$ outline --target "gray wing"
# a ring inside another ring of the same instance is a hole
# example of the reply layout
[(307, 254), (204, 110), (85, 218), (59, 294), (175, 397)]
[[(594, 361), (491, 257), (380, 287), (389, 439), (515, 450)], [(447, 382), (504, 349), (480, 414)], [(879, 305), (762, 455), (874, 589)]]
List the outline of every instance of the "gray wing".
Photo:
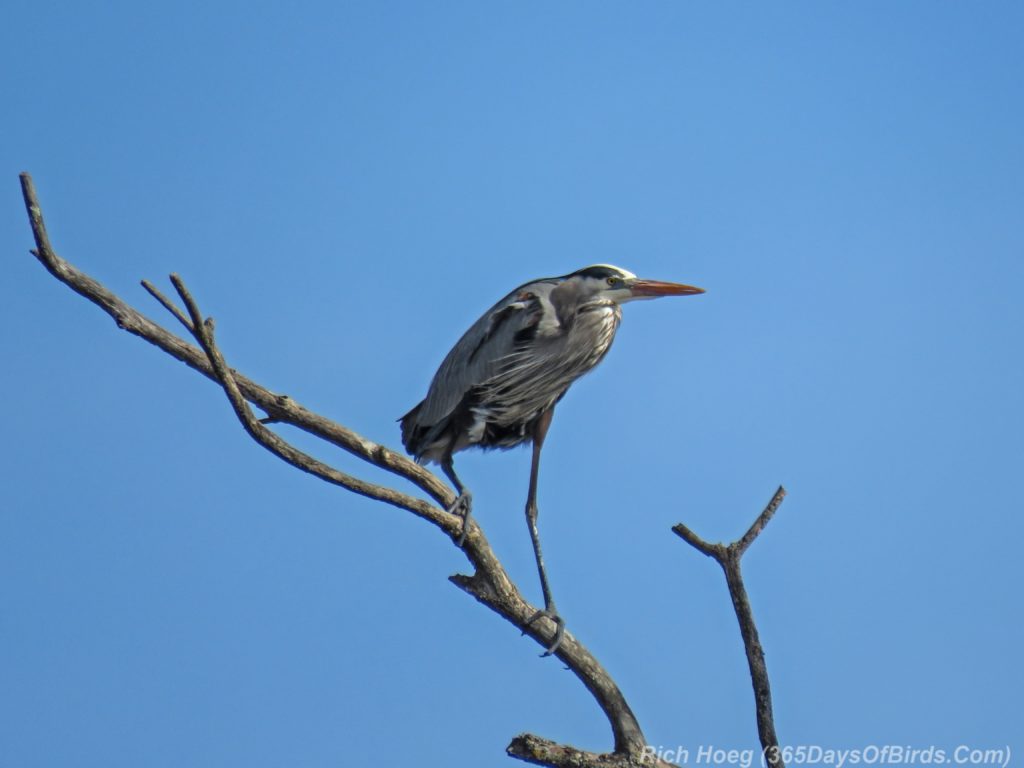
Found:
[(546, 299), (555, 282), (539, 281), (521, 286), (498, 302), (470, 327), (447, 355), (433, 379), (429, 391), (416, 416), (416, 421), (423, 426), (433, 425), (445, 418), (453, 411), (472, 388), (483, 384), (500, 372), (504, 363), (529, 339), (543, 315), (541, 301)]

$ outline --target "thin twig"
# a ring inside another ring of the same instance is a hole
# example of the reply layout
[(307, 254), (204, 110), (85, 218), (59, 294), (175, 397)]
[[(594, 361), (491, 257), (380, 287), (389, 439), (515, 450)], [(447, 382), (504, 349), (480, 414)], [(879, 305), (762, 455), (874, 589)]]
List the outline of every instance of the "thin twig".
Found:
[[(348, 490), (403, 508), (430, 522), (454, 539), (461, 532), (461, 520), (429, 502), (350, 476), (294, 448), (253, 416), (249, 402), (264, 410), (276, 421), (292, 424), (368, 462), (410, 480), (445, 508), (451, 505), (456, 495), (436, 476), (410, 459), (299, 405), (288, 396), (276, 394), (229, 368), (215, 342), (213, 323), (203, 319), (197, 304), (182, 280), (173, 274), (171, 278), (188, 312), (188, 317), (147, 282), (143, 286), (199, 341), (199, 349), (178, 338), (134, 309), (98, 282), (58, 256), (51, 247), (31, 176), (21, 174), (22, 190), (37, 246), (32, 252), (53, 276), (112, 316), (120, 327), (152, 344), (221, 385), (244, 429), (261, 445), (291, 465)], [(567, 746), (562, 749), (581, 755), (594, 755), (602, 761), (576, 765), (652, 765), (644, 751), (646, 743), (637, 720), (616, 684), (594, 656), (568, 631), (556, 656), (577, 676), (593, 696), (610, 723), (616, 752), (606, 755), (582, 752)], [(524, 599), (491, 548), (481, 528), (475, 521), (470, 527), (462, 550), (476, 571), (472, 576), (458, 575), (451, 577), (452, 582), (543, 646), (548, 646), (555, 628), (550, 620), (531, 621), (537, 609)], [(539, 743), (554, 744), (538, 737), (521, 736), (508, 748), (511, 755), (517, 741), (528, 737)]]
[(192, 334), (194, 331), (192, 323), (176, 305), (147, 280), (143, 279), (140, 284), (169, 312)]
[[(109, 314), (120, 328), (147, 341), (210, 379), (215, 381), (215, 375), (206, 356), (201, 350), (170, 333), (118, 297), (97, 281), (57, 255), (50, 244), (31, 175), (23, 172), (20, 177), (23, 195), (37, 247), (31, 251), (44, 267), (56, 278)], [(289, 396), (275, 393), (236, 372), (236, 380), (245, 398), (282, 422), (295, 426), (349, 452), (361, 459), (409, 480), (446, 509), (455, 501), (456, 494), (438, 477), (406, 456), (373, 441), (334, 421), (308, 410)]]
[(367, 497), (388, 502), (413, 511), (428, 512), (424, 507), (429, 507), (435, 523), (452, 535), (459, 535), (461, 524), (456, 515), (445, 514), (445, 518), (439, 518), (431, 505), (382, 486), (364, 481), (334, 468), (297, 449), (260, 423), (254, 416), (239, 388), (234, 375), (214, 341), (214, 325), (211, 318), (204, 320), (194, 299), (181, 279), (172, 273), (171, 280), (188, 311), (190, 320), (180, 313), (174, 313), (186, 328), (190, 329), (206, 354), (219, 381), (244, 429), (259, 444), (289, 464), (333, 484)]
[(737, 551), (741, 556), (753, 542), (771, 519), (786, 496), (786, 490), (780, 485), (770, 501), (762, 512), (755, 520), (747, 531), (737, 543)]
[(682, 523), (677, 523), (672, 530), (696, 549), (702, 553), (717, 560), (724, 556), (725, 545), (721, 544), (707, 542), (701, 538)]
[(743, 640), (755, 699), (755, 711), (760, 743), (768, 765), (772, 768), (785, 768), (781, 753), (775, 728), (769, 679), (763, 650), (742, 576), (740, 562), (744, 553), (759, 535), (773, 516), (786, 495), (785, 489), (780, 485), (768, 504), (742, 537), (727, 545), (707, 542), (682, 523), (673, 526), (672, 530), (689, 544), (702, 553), (716, 560), (723, 570)]

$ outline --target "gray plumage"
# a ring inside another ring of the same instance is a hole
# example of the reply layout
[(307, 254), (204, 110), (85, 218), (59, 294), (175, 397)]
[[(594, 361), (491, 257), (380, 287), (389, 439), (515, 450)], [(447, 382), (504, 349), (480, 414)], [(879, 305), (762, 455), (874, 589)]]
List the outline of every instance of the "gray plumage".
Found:
[(610, 348), (621, 319), (621, 303), (635, 299), (703, 293), (701, 289), (685, 285), (640, 279), (628, 271), (609, 265), (594, 265), (561, 277), (547, 278), (524, 284), (500, 300), (470, 327), (447, 355), (431, 382), (426, 398), (400, 419), (404, 448), (420, 462), (438, 461), (460, 494), (450, 510), (464, 519), (456, 541), (461, 547), (469, 529), (471, 497), (455, 473), (452, 455), (468, 447), (507, 448), (526, 442), (534, 443), (526, 511), (545, 604), (529, 621), (530, 625), (543, 615), (555, 623), (552, 640), (544, 656), (555, 652), (561, 644), (565, 624), (556, 610), (543, 563), (537, 523), (536, 492), (540, 455), (554, 408), (574, 381), (598, 364)]
[(599, 363), (610, 347), (621, 318), (621, 310), (616, 302), (586, 290), (583, 282), (554, 277), (522, 285), (495, 304), (462, 337), (442, 363), (431, 384), (427, 397), (402, 420), (403, 442), (410, 453), (422, 461), (441, 461), (449, 446), (453, 453), (470, 446), (509, 448), (530, 439), (530, 425), (561, 398), (572, 383)]

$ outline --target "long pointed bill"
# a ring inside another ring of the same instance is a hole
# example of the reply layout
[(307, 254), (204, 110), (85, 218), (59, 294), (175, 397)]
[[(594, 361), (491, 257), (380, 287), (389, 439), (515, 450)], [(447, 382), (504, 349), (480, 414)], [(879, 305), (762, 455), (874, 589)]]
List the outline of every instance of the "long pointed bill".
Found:
[(637, 298), (651, 298), (665, 296), (688, 295), (695, 295), (705, 293), (704, 289), (688, 285), (651, 280), (637, 279), (630, 286), (632, 295)]

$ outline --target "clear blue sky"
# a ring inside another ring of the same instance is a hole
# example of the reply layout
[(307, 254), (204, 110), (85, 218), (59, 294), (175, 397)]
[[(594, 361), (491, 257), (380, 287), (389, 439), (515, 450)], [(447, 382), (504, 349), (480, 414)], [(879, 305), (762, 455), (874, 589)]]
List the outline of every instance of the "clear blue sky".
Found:
[[(712, 540), (739, 536), (781, 482), (791, 494), (744, 564), (774, 686), (779, 737), (789, 745), (1012, 746), (1020, 756), (1022, 479), (1024, 475), (1024, 310), (1024, 11), (1018, 3), (307, 3), (11, 3), (0, 29), (0, 239), (5, 259), (1, 324), (3, 435), (0, 452), (0, 766), (340, 766), (399, 761), (421, 766), (505, 765), (504, 744), (521, 730), (599, 750), (612, 744), (604, 719), (577, 680), (445, 579), (467, 565), (447, 538), (407, 514), (337, 491), (279, 463), (245, 437), (216, 387), (131, 336), (46, 274), (33, 258), (16, 173), (34, 173), (57, 251), (154, 317), (171, 322), (137, 284), (180, 271), (217, 327), (231, 365), (378, 440), (398, 446), (397, 418), (420, 399), (442, 355), (480, 312), (517, 283), (599, 262), (708, 288), (704, 297), (630, 305), (611, 355), (561, 403), (545, 452), (540, 522), (554, 590), (569, 625), (616, 677), (655, 746), (748, 748), (757, 744), (747, 667), (720, 571), (669, 532), (681, 520)], [(460, 465), (490, 539), (531, 600), (540, 600), (523, 513), (529, 453), (463, 454)], [(317, 454), (351, 470), (357, 462), (320, 447)]]

